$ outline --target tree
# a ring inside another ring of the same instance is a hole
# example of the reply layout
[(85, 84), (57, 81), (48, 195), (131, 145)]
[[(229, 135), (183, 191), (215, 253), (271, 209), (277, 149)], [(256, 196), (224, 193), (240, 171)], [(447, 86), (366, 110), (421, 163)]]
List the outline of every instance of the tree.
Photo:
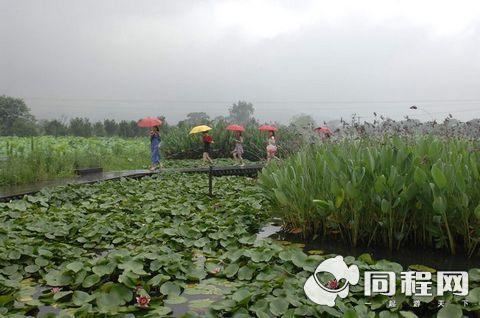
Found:
[(204, 112), (190, 112), (192, 113), (188, 113), (185, 120), (179, 122), (178, 125), (181, 126), (193, 126), (205, 124), (209, 124), (210, 120), (210, 117)]
[(129, 123), (131, 134), (130, 138), (131, 137), (144, 136), (145, 134), (145, 133), (144, 129), (138, 126), (137, 122), (132, 120)]
[(123, 138), (130, 137), (131, 137), (131, 131), (130, 126), (128, 122), (124, 120), (123, 120), (119, 122), (118, 127), (118, 133), (120, 137), (125, 137)]
[(105, 131), (103, 123), (99, 121), (100, 122), (95, 122), (93, 126), (93, 134), (96, 136), (105, 136)]
[(59, 136), (63, 136), (67, 134), (68, 130), (68, 127), (62, 122), (56, 119), (52, 120), (46, 120), (42, 121), (42, 125), (43, 129), (45, 135)]
[(103, 123), (104, 129), (107, 136), (113, 136), (117, 134), (118, 129), (118, 125), (115, 120), (111, 119), (105, 119)]
[(307, 129), (311, 129), (315, 128), (316, 124), (315, 120), (310, 115), (304, 114), (303, 113), (298, 115), (294, 116), (290, 119), (290, 124), (291, 126), (295, 126), (297, 128)]
[(93, 132), (93, 128), (88, 118), (83, 118), (77, 117), (70, 120), (69, 129), (70, 134), (74, 135), (75, 136), (88, 137), (92, 136)]
[(252, 103), (248, 103), (245, 101), (237, 101), (239, 102), (233, 104), (232, 107), (229, 108), (230, 120), (235, 123), (242, 124), (246, 124), (254, 120), (253, 115), (255, 110)]
[(211, 121), (215, 124), (221, 123), (225, 123), (228, 122), (228, 118), (224, 117), (226, 116), (218, 115), (220, 116), (217, 116)]
[(21, 136), (34, 135), (37, 133), (36, 126), (36, 122), (34, 116), (30, 112), (30, 110), (22, 99), (2, 95), (0, 98), (0, 135), (16, 135)]

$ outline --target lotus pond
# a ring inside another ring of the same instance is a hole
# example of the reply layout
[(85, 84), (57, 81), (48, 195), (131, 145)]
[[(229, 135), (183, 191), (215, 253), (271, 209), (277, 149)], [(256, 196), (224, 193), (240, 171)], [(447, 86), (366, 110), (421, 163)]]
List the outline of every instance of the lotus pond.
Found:
[[(348, 298), (337, 299), (335, 308), (316, 305), (306, 298), (302, 286), (321, 261), (333, 255), (324, 255), (319, 251), (304, 252), (301, 246), (268, 238), (258, 239), (256, 234), (268, 220), (270, 207), (266, 196), (252, 179), (236, 177), (215, 178), (215, 198), (206, 196), (205, 175), (165, 174), (157, 177), (106, 182), (89, 185), (60, 187), (0, 205), (0, 317), (238, 317), (436, 317), (473, 317), (480, 308), (480, 269), (469, 269), (470, 292), (467, 298), (469, 305), (464, 306), (462, 297), (448, 295), (440, 297), (406, 297), (397, 291), (396, 308), (387, 308), (389, 297), (380, 295), (368, 299), (363, 296), (363, 274), (358, 285), (351, 287)], [(360, 270), (390, 270), (398, 273), (404, 269), (400, 264), (383, 260), (375, 261), (368, 254), (357, 257), (344, 257), (347, 264), (356, 264)], [(438, 307), (439, 299), (447, 304), (442, 308)], [(420, 307), (414, 307), (414, 301), (420, 301)]]

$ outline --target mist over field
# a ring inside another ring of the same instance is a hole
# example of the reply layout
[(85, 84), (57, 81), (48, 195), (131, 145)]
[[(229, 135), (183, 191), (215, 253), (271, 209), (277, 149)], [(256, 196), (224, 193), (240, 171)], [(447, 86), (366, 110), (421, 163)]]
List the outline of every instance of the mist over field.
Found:
[[(87, 117), (94, 121), (106, 118), (130, 120), (145, 116), (163, 114), (171, 123), (183, 119), (187, 113), (202, 111), (213, 117), (227, 114), (227, 107), (241, 99), (253, 103), (256, 117), (263, 121), (287, 122), (292, 116), (301, 113), (310, 114), (318, 121), (349, 117), (353, 112), (366, 120), (371, 119), (373, 111), (399, 120), (405, 115), (422, 120), (441, 119), (451, 113), (456, 119), (467, 120), (480, 116), (480, 5), (475, 1), (301, 1), (121, 1), (0, 0), (0, 94), (23, 98), (38, 119)], [(409, 109), (416, 104), (424, 110), (415, 112)]]

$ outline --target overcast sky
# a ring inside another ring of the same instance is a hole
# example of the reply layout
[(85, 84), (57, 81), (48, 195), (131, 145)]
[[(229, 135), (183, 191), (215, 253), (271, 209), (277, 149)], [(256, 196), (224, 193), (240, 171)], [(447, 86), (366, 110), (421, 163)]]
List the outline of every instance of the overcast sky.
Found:
[[(450, 113), (463, 121), (480, 116), (480, 1), (401, 0), (301, 1), (236, 1), (58, 0), (0, 0), (0, 93), (23, 98), (38, 118), (50, 118), (84, 116), (96, 120), (105, 118), (132, 119), (150, 115), (164, 114), (169, 121), (176, 121), (193, 111), (205, 111), (212, 116), (225, 115), (230, 104), (238, 100), (252, 101), (256, 109), (256, 115), (262, 120), (287, 121), (293, 114), (306, 113), (319, 120), (346, 117), (355, 112), (368, 120), (374, 111), (398, 119), (405, 115), (420, 119), (443, 118)], [(415, 103), (421, 110), (413, 111), (408, 108)]]

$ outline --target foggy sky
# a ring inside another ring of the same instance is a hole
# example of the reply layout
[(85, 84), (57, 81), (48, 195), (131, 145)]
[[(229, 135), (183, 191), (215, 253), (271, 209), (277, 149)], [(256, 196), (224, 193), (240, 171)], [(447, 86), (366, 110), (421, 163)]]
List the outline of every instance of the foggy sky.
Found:
[[(4, 94), (24, 98), (38, 119), (83, 116), (96, 120), (105, 118), (134, 119), (145, 116), (163, 114), (173, 123), (193, 111), (205, 111), (213, 117), (227, 114), (227, 107), (239, 99), (254, 103), (257, 117), (264, 121), (286, 121), (293, 115), (306, 112), (318, 120), (349, 117), (353, 112), (368, 120), (374, 111), (396, 119), (406, 115), (423, 120), (444, 117), (450, 113), (461, 121), (480, 116), (480, 3), (476, 1), (388, 1), (384, 0), (340, 1), (237, 1), (57, 0), (0, 0), (0, 95)], [(417, 105), (422, 111), (410, 111), (410, 105)]]

